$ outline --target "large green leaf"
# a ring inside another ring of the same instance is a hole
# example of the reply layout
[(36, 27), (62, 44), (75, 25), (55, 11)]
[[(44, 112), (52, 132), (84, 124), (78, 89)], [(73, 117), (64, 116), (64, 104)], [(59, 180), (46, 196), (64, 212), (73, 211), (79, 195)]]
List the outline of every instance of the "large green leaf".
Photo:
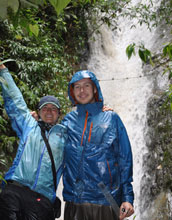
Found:
[(39, 26), (37, 24), (31, 25), (33, 24), (29, 24), (29, 28), (32, 33), (37, 37), (38, 37), (39, 33)]
[(134, 53), (135, 56), (135, 43), (131, 44), (126, 48), (126, 53), (128, 57), (129, 60)]
[(52, 5), (55, 9), (58, 15), (60, 14), (62, 10), (66, 7), (71, 0), (49, 0)]

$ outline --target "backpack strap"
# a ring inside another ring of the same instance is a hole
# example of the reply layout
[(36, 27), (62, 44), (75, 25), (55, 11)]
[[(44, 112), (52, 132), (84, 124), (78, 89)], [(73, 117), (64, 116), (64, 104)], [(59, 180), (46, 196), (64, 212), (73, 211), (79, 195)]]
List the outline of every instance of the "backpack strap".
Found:
[(54, 160), (51, 148), (47, 139), (45, 135), (45, 131), (41, 128), (41, 134), (43, 138), (47, 148), (51, 161), (52, 165), (52, 172), (53, 174), (54, 188), (56, 192), (56, 182), (57, 184), (56, 176), (56, 172)]

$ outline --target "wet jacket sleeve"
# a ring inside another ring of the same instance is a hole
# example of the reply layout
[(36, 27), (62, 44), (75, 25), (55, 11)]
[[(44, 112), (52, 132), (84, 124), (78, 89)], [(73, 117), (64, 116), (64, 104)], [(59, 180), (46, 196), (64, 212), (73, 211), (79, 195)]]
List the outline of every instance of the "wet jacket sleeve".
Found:
[(0, 70), (0, 77), (2, 77), (5, 81), (5, 83), (1, 83), (3, 96), (5, 108), (8, 115), (11, 121), (13, 129), (17, 134), (19, 138), (22, 136), (22, 133), (28, 125), (28, 123), (34, 120), (30, 114), (22, 95), (20, 91), (16, 85), (12, 77), (7, 68)]
[(119, 153), (119, 159), (120, 171), (120, 175), (122, 190), (122, 202), (131, 202), (129, 203), (133, 204), (134, 197), (133, 188), (131, 183), (133, 180), (132, 175), (133, 177), (133, 164), (132, 153), (129, 139), (125, 128), (120, 118), (118, 118), (118, 135)]

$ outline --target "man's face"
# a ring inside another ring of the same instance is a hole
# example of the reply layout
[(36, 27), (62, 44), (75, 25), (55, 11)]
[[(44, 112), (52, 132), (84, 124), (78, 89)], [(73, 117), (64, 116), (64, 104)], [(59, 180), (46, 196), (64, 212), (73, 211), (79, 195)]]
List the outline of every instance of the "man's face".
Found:
[(39, 114), (39, 115), (44, 122), (51, 124), (56, 124), (57, 121), (59, 116), (59, 110), (55, 105), (51, 104), (47, 104), (45, 105), (40, 109)]
[(97, 90), (95, 85), (94, 84), (91, 79), (87, 78), (83, 78), (85, 79), (80, 80), (75, 83), (74, 84), (74, 88), (73, 90), (76, 101), (80, 104), (84, 104), (93, 103), (95, 102), (95, 96), (94, 96)]

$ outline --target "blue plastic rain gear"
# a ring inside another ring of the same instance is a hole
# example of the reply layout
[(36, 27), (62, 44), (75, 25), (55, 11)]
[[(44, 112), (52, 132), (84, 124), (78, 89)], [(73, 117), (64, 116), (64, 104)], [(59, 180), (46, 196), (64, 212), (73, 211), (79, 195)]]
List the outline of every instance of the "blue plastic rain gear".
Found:
[[(119, 116), (114, 111), (102, 111), (103, 103), (103, 98), (99, 83), (94, 74), (88, 71), (78, 71), (73, 77), (69, 84), (68, 91), (69, 97), (73, 104), (76, 104), (77, 109), (67, 114), (62, 123), (67, 127), (68, 136), (69, 136), (67, 144), (65, 148), (65, 167), (63, 175), (63, 184), (64, 182), (63, 196), (65, 201), (77, 203), (88, 203), (110, 205), (107, 201), (98, 186), (101, 181), (107, 186), (111, 194), (118, 204), (120, 206), (122, 202), (128, 202), (132, 204), (134, 199), (132, 184), (132, 153), (130, 144), (126, 130)], [(77, 104), (73, 94), (73, 83), (84, 78), (90, 78), (96, 86), (98, 92), (95, 95), (96, 102), (87, 104)]]
[[(41, 135), (41, 130), (39, 126), (37, 121), (32, 117), (20, 91), (15, 84), (7, 68), (0, 70), (0, 76), (5, 80), (7, 84), (1, 84), (2, 86), (3, 95), (5, 106), (6, 111), (11, 121), (13, 129), (17, 134), (20, 140), (16, 156), (11, 167), (5, 176), (5, 180), (13, 180), (18, 182), (25, 186), (28, 186), (32, 190), (37, 192), (45, 196), (53, 203), (56, 197), (56, 193), (54, 187), (53, 177), (51, 165), (51, 160), (49, 155), (44, 141)], [(57, 124), (52, 127), (49, 132), (46, 133), (54, 157), (55, 165), (57, 173), (57, 183), (58, 185), (63, 169), (63, 159), (64, 147), (66, 143), (67, 136), (66, 129), (63, 125)]]

